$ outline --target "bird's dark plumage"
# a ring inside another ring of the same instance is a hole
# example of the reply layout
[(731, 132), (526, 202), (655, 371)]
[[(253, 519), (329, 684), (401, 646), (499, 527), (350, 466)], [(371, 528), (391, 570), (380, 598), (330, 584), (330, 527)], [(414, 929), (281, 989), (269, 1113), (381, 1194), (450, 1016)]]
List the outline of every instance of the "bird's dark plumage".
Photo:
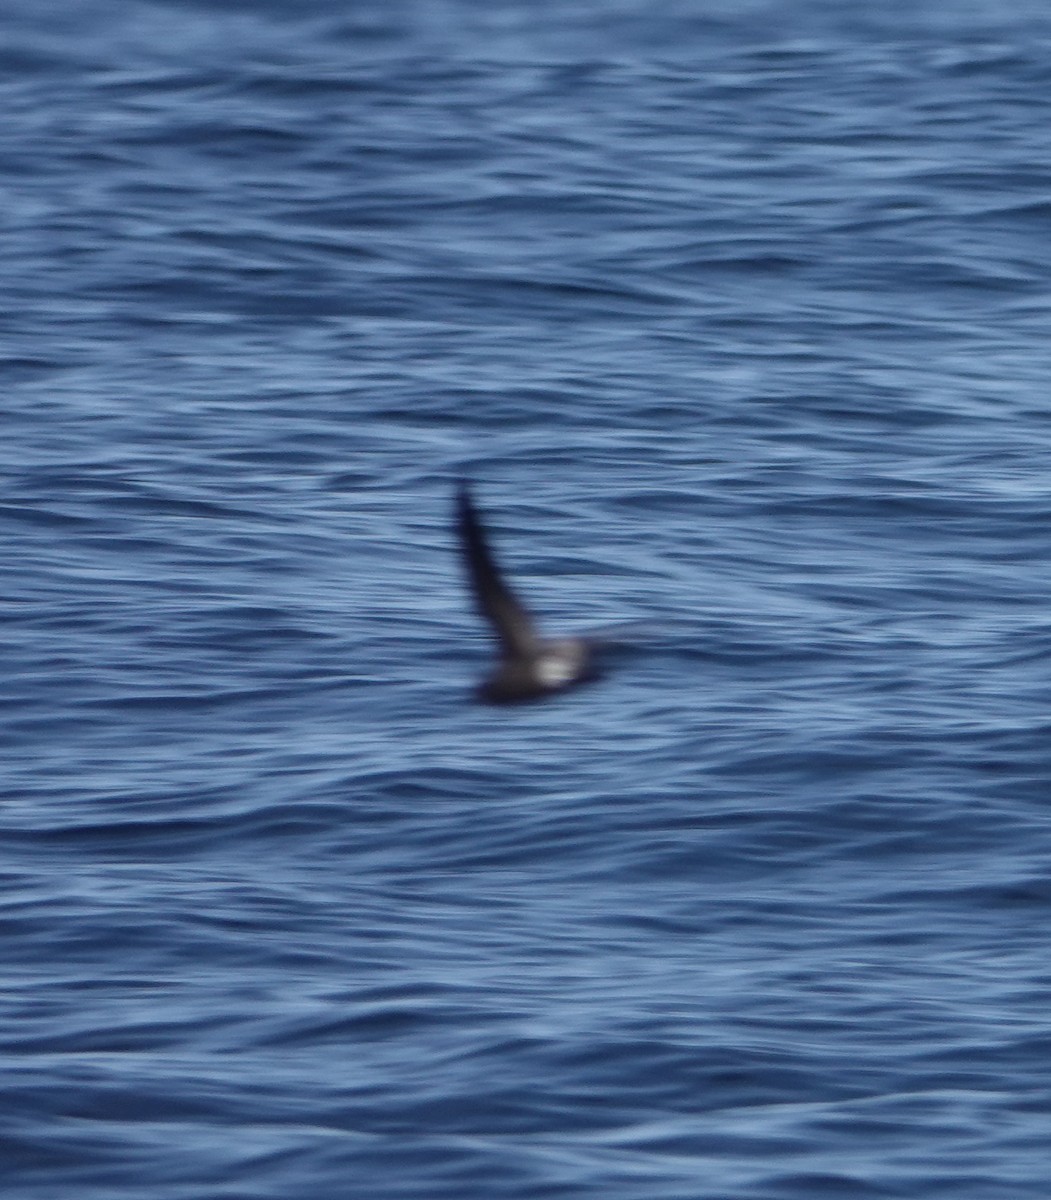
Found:
[(533, 618), (508, 585), (491, 551), (467, 483), (460, 482), (456, 504), (456, 526), (467, 579), (478, 612), (491, 626), (499, 646), (499, 659), (493, 672), (478, 688), (479, 698), (494, 703), (510, 703), (541, 698), (592, 679), (595, 675), (593, 648), (585, 638), (546, 639), (540, 636)]

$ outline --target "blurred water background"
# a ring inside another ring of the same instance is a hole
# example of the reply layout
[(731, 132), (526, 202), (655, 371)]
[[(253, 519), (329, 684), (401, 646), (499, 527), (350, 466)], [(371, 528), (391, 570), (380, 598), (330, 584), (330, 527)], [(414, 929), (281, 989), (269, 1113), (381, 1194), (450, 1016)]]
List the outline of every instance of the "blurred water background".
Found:
[[(814, 1200), (1047, 1200), (1051, 1097), (1051, 519), (1051, 13), (1046, 4), (819, 0), (364, 0), (8, 3), (0, 15), (1, 743), (0, 1181), (9, 1200)], [(501, 711), (471, 702), (489, 647), (464, 595), (449, 530), (451, 488), (470, 474), (505, 562), (552, 627), (642, 626), (606, 681), (550, 703)]]

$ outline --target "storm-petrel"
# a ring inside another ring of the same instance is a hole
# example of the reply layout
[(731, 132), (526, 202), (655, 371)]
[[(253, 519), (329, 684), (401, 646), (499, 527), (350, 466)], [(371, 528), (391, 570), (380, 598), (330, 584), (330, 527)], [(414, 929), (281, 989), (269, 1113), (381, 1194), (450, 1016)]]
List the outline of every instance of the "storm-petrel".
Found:
[(461, 480), (457, 493), (456, 522), (467, 577), (479, 614), (491, 625), (498, 644), (499, 656), (495, 669), (477, 688), (477, 698), (490, 703), (512, 703), (540, 699), (593, 679), (596, 673), (593, 643), (582, 637), (546, 638), (541, 636), (531, 615), (514, 594), (502, 574), (490, 549), (467, 483)]

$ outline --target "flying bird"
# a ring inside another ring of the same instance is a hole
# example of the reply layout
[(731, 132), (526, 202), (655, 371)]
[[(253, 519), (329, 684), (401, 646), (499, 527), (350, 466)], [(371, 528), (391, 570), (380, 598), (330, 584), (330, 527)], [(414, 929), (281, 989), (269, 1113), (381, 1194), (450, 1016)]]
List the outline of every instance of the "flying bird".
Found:
[(492, 628), (498, 646), (498, 659), (492, 672), (477, 688), (477, 698), (489, 703), (504, 704), (540, 699), (594, 679), (597, 673), (594, 643), (582, 637), (546, 638), (541, 636), (532, 616), (508, 585), (492, 553), (466, 481), (460, 481), (456, 504), (456, 524), (466, 576), (478, 612)]

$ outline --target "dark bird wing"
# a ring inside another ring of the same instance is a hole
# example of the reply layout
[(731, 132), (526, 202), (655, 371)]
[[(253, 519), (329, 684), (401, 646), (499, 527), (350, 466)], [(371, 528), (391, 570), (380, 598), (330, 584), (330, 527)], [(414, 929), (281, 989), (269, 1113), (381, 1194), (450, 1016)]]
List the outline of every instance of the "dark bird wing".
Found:
[(525, 607), (519, 602), (502, 576), (490, 549), (466, 482), (460, 482), (457, 498), (457, 527), (465, 569), (478, 611), (492, 625), (506, 657), (523, 658), (534, 653), (539, 642), (533, 621)]

